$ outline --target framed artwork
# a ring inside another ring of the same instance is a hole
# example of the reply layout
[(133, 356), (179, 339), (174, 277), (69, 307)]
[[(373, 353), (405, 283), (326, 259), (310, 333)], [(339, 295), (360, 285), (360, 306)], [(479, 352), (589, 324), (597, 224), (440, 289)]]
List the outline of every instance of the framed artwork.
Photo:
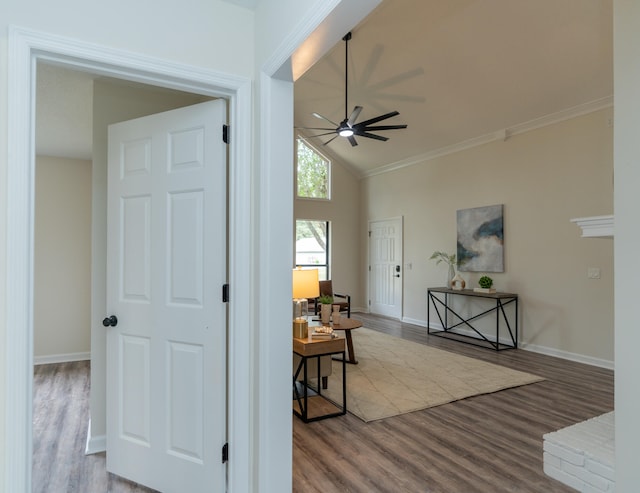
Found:
[(504, 272), (504, 248), (503, 225), (503, 204), (497, 205), (457, 210), (457, 257), (460, 263), (458, 270), (470, 272)]

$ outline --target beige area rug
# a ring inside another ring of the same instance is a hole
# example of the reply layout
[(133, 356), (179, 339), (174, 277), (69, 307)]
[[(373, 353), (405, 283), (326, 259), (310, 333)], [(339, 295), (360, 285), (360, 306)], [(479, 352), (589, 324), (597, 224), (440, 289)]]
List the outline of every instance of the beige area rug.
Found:
[[(540, 377), (395, 337), (365, 328), (352, 331), (355, 353), (360, 364), (354, 365), (347, 364), (347, 411), (367, 422), (444, 404), (475, 395), (484, 394), (545, 380)], [(329, 386), (323, 393), (337, 402), (341, 402), (342, 362), (333, 361), (333, 371), (329, 379)]]

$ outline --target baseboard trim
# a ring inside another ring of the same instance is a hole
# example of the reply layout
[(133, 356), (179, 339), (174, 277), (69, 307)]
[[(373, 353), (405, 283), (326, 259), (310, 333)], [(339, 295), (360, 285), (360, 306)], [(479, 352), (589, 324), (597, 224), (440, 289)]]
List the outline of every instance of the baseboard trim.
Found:
[(520, 346), (521, 349), (542, 354), (589, 365), (603, 368), (611, 370), (615, 370), (615, 362), (608, 360), (593, 357), (547, 347), (523, 342)]
[(89, 455), (102, 452), (106, 452), (106, 435), (101, 435), (94, 437), (91, 436), (91, 420), (89, 420), (85, 450), (85, 455)]
[(34, 365), (50, 364), (89, 360), (91, 359), (91, 352), (81, 352), (79, 353), (72, 353), (52, 355), (38, 356), (34, 356)]
[[(525, 341), (519, 341), (518, 348), (524, 350), (559, 358), (580, 363), (612, 370), (616, 369), (614, 361), (607, 360), (544, 346), (529, 343)], [(422, 320), (411, 319), (405, 316), (401, 321), (419, 326), (427, 327), (426, 321)], [(431, 329), (442, 331), (442, 325), (431, 322)], [(468, 335), (473, 335), (473, 332), (467, 329), (461, 329), (457, 332)], [(495, 336), (487, 335), (488, 340), (495, 342)], [(511, 344), (510, 340), (500, 338), (502, 343)]]
[(414, 319), (406, 317), (403, 317), (402, 320), (403, 323), (408, 323), (414, 325), (421, 326), (426, 328), (427, 326), (426, 322), (423, 320)]

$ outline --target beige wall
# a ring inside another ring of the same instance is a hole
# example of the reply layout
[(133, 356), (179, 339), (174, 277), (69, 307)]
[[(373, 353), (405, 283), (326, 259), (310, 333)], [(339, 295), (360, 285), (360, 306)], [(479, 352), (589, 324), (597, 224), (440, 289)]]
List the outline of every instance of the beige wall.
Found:
[(35, 362), (87, 358), (90, 350), (91, 238), (91, 161), (39, 156), (36, 161), (35, 228), (34, 255), (34, 350)]
[[(456, 246), (456, 210), (504, 203), (505, 272), (490, 274), (498, 290), (519, 293), (521, 340), (530, 348), (610, 366), (613, 359), (613, 241), (609, 239), (583, 239), (577, 226), (569, 222), (571, 218), (613, 213), (613, 192), (612, 109), (606, 109), (514, 136), (505, 141), (497, 141), (363, 180), (361, 238), (365, 238), (366, 220), (404, 216), (404, 264), (412, 264), (412, 270), (405, 270), (403, 317), (409, 321), (426, 324), (426, 294), (428, 286), (443, 286), (446, 268), (428, 259), (435, 249), (454, 253)], [(601, 280), (587, 279), (587, 267), (601, 268)], [(361, 271), (366, 273), (367, 244), (361, 244)], [(474, 288), (481, 273), (461, 273)]]
[(361, 309), (366, 306), (361, 295), (360, 282), (360, 250), (359, 246), (360, 202), (360, 182), (351, 172), (338, 162), (333, 159), (332, 164), (331, 181), (332, 201), (295, 199), (294, 211), (295, 219), (327, 220), (331, 222), (330, 239), (330, 268), (334, 291), (352, 296), (352, 308)]

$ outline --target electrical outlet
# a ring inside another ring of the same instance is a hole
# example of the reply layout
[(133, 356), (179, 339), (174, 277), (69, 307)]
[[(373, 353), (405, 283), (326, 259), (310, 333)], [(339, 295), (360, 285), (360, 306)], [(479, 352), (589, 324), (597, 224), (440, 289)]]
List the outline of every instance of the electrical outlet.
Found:
[(601, 272), (600, 268), (594, 267), (589, 267), (587, 271), (587, 275), (588, 279), (600, 279), (601, 277)]

